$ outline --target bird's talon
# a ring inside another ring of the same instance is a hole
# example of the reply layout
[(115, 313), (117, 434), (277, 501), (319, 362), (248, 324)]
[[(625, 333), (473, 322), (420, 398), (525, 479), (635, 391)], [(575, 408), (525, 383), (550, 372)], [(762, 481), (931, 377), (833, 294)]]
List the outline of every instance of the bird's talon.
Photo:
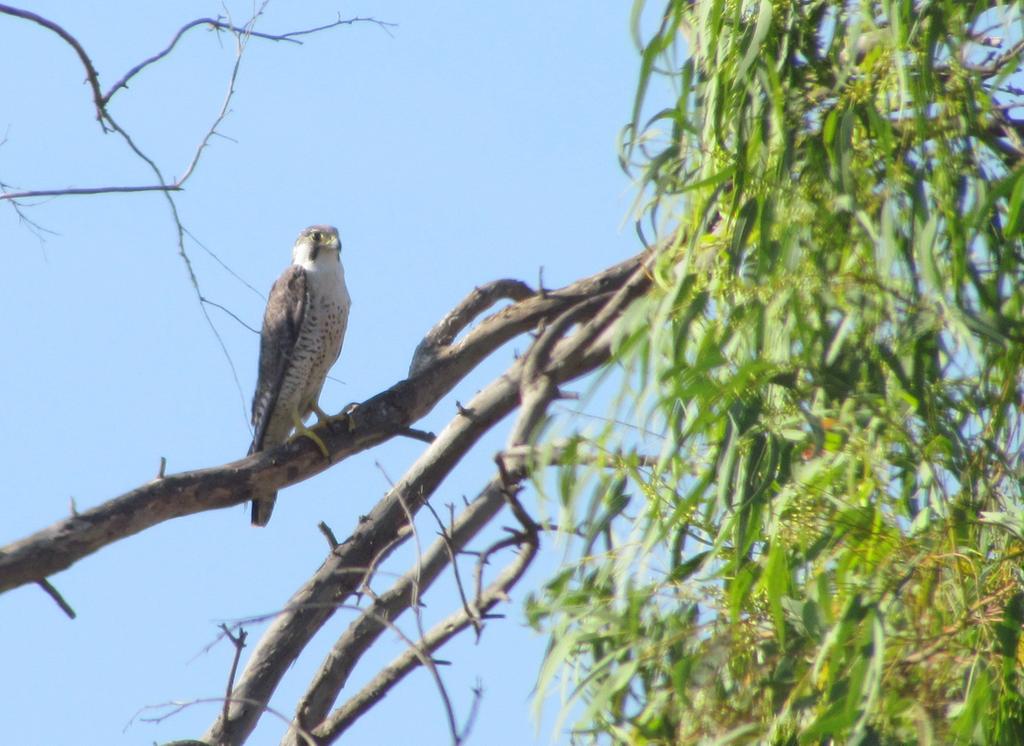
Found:
[(323, 455), (326, 460), (330, 461), (330, 454), (328, 449), (321, 438), (311, 429), (300, 423), (290, 441), (302, 437), (306, 437), (314, 443)]

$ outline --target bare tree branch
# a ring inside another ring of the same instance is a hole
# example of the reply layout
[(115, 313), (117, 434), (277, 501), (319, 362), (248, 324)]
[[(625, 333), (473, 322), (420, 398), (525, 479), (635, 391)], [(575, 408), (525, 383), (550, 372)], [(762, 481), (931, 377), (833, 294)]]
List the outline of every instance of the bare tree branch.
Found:
[[(478, 637), (482, 631), (482, 625), (478, 614), (473, 607), (467, 595), (458, 564), (459, 548), (455, 546), (451, 534), (453, 519), (446, 525), (429, 501), (424, 504), (431, 513), (439, 525), (440, 541), (447, 553), (447, 563), (452, 569), (454, 582), (463, 607), (473, 618), (474, 628)], [(449, 504), (450, 513), (453, 513), (453, 506)]]
[(402, 632), (402, 630), (388, 620), (380, 620), (384, 625), (398, 636), (406, 645), (406, 652), (412, 655), (415, 662), (412, 666), (421, 665), (429, 671), (434, 680), (443, 704), (453, 744), (458, 744), (462, 741), (453, 704), (449, 694), (438, 669), (442, 661), (435, 661), (432, 655), (435, 648), (431, 648), (426, 642), (427, 638), (426, 633), (421, 631), (419, 643), (415, 642)]
[(15, 202), (26, 199), (59, 196), (80, 196), (106, 194), (179, 191), (183, 188), (181, 184), (163, 184), (130, 186), (71, 187), (18, 191), (6, 191), (0, 192), (0, 201), (10, 201)]
[[(1019, 68), (1021, 61), (1021, 55), (1024, 50), (1024, 38), (1000, 52), (993, 52), (990, 57), (981, 63), (973, 63), (962, 54), (960, 63), (967, 70), (979, 74), (983, 79), (1006, 73), (1004, 67), (1011, 62), (1016, 62)], [(999, 40), (1000, 46), (1003, 40)]]
[[(481, 618), (508, 593), (536, 552), (539, 528), (514, 495), (526, 474), (532, 434), (558, 394), (550, 364), (553, 349), (573, 324), (585, 317), (601, 298), (593, 298), (570, 309), (545, 330), (520, 362), (522, 371), (519, 380), (521, 411), (510, 434), (506, 451), (497, 458), (499, 473), (452, 527), (402, 579), (347, 629), (320, 668), (297, 711), (296, 722), (330, 743), (417, 665), (416, 651), (409, 650), (372, 680), (359, 693), (320, 724), (314, 726), (340, 692), (354, 665), (384, 629), (378, 618), (393, 619), (435, 580), (444, 566), (455, 561), (455, 554), (499, 511), (501, 502), (507, 502), (526, 532), (494, 544), (481, 553), (477, 567), (477, 597), (423, 637), (424, 643), (432, 652), (456, 633), (471, 626), (478, 630)], [(646, 284), (649, 277), (642, 266), (615, 296), (563, 348), (570, 354), (597, 338)], [(482, 569), (491, 554), (511, 544), (521, 545), (528, 536), (529, 556), (521, 556), (522, 568), (507, 570), (498, 583), (482, 591)], [(284, 737), (283, 746), (296, 743), (291, 736)]]
[[(409, 649), (376, 676), (355, 696), (324, 720), (324, 713), (336, 698), (355, 663), (384, 629), (384, 624), (410, 605), (437, 577), (444, 566), (454, 562), (455, 550), (464, 546), (500, 509), (502, 502), (515, 500), (511, 493), (526, 475), (525, 459), (517, 458), (510, 469), (502, 464), (500, 472), (452, 526), (384, 597), (380, 597), (346, 630), (314, 678), (312, 686), (300, 703), (296, 718), (301, 728), (311, 728), (313, 724), (323, 720), (312, 732), (325, 743), (332, 743), (350, 725), (385, 695), (413, 668), (423, 663), (422, 650), (432, 653), (453, 636), (470, 627), (477, 629), (483, 615), (498, 603), (507, 599), (507, 593), (523, 574), (535, 555), (538, 543), (537, 525), (516, 502), (513, 510), (524, 529), (510, 542), (520, 546), (521, 554), (487, 590), (480, 590), (474, 599), (421, 637), (419, 645)], [(522, 445), (522, 438), (529, 437), (554, 395), (553, 387), (547, 400), (538, 398), (522, 409), (509, 439), (509, 447)], [(283, 746), (296, 743), (289, 733), (284, 739)], [(532, 347), (538, 349), (547, 343), (543, 336)], [(528, 386), (524, 373), (520, 388)]]
[[(480, 436), (515, 406), (516, 387), (503, 378), (485, 388), (470, 403), (475, 417), (457, 416), (415, 462), (406, 475), (358, 526), (352, 536), (334, 551), (309, 581), (292, 596), (284, 613), (276, 617), (255, 648), (233, 696), (258, 702), (268, 701), (281, 678), (315, 634), (334, 613), (337, 606), (360, 587), (366, 574), (362, 568), (374, 567), (408, 536), (404, 511), (398, 493), (403, 493), (406, 505), (417, 509)], [(252, 731), (260, 715), (260, 709), (241, 704), (232, 708), (227, 723), (219, 719), (203, 738), (211, 743), (242, 744)]]

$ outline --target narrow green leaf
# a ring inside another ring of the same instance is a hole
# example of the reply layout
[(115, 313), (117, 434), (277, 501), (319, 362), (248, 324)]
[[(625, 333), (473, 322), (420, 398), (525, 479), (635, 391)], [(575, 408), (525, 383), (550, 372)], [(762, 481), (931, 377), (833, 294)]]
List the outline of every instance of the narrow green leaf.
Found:
[(783, 601), (788, 592), (789, 582), (789, 573), (785, 550), (781, 541), (777, 540), (771, 542), (763, 575), (762, 580), (768, 599), (780, 646), (785, 649), (786, 641), (786, 627)]
[(773, 13), (773, 0), (760, 0), (757, 19), (754, 29), (738, 67), (736, 74), (738, 78), (744, 78), (753, 62), (762, 54), (762, 46), (771, 28)]

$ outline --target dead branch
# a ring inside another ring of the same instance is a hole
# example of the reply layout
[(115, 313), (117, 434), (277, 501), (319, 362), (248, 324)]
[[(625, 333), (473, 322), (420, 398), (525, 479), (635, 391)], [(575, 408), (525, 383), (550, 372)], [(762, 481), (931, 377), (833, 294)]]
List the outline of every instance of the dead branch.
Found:
[(384, 625), (398, 636), (406, 645), (406, 652), (411, 653), (416, 661), (414, 665), (421, 665), (429, 671), (436, 684), (445, 712), (453, 744), (459, 744), (462, 740), (458, 726), (454, 708), (449, 694), (438, 669), (438, 665), (447, 665), (445, 661), (435, 660), (432, 654), (433, 650), (425, 645), (426, 635), (421, 629), (419, 644), (403, 633), (401, 629), (388, 620), (380, 620)]
[[(391, 664), (380, 672), (356, 695), (332, 713), (313, 731), (325, 743), (332, 743), (361, 715), (387, 694), (406, 674), (422, 662), (422, 651), (434, 652), (455, 635), (471, 627), (479, 632), (481, 620), (488, 611), (500, 602), (507, 600), (508, 591), (518, 582), (536, 554), (538, 543), (538, 527), (517, 502), (512, 508), (523, 529), (515, 538), (515, 544), (520, 547), (520, 554), (487, 590), (479, 590), (471, 604), (464, 602), (462, 608), (424, 634), (418, 647), (410, 647)], [(436, 576), (437, 567), (456, 561), (454, 548), (464, 543), (454, 537), (469, 538), (461, 529), (472, 524), (461, 519), (469, 514), (478, 519), (480, 511), (474, 511), (471, 506), (453, 529), (437, 542), (426, 560)], [(522, 445), (521, 439), (529, 435), (553, 398), (553, 386), (547, 399), (536, 398), (528, 405), (525, 401), (510, 436), (510, 446)], [(500, 460), (499, 476), (493, 479), (481, 496), (510, 500), (510, 493), (526, 475), (521, 459), (516, 465), (515, 477)], [(538, 339), (525, 360), (550, 353), (551, 344), (546, 335)], [(524, 389), (542, 374), (525, 362), (519, 386)], [(419, 563), (408, 572), (417, 574), (404, 580), (406, 585), (422, 582), (423, 565)], [(404, 586), (394, 596), (401, 601), (406, 595)], [(298, 714), (308, 717), (312, 714), (308, 709)], [(496, 504), (489, 514), (496, 513)], [(485, 523), (474, 524), (478, 529)], [(479, 497), (475, 504), (483, 504)]]
[(339, 544), (335, 536), (333, 531), (327, 523), (323, 521), (318, 523), (318, 528), (325, 537), (331, 550), (335, 549)]
[(447, 563), (452, 569), (454, 583), (459, 595), (463, 608), (472, 616), (474, 629), (478, 637), (482, 631), (482, 626), (479, 615), (473, 607), (466, 593), (465, 587), (462, 579), (458, 561), (459, 550), (454, 544), (450, 533), (454, 519), (453, 505), (448, 505), (450, 514), (449, 525), (445, 525), (437, 511), (428, 500), (425, 505), (438, 523), (441, 541), (448, 555)]
[[(1019, 40), (1002, 51), (994, 52), (982, 63), (974, 63), (966, 58), (966, 53), (962, 54), (960, 64), (967, 70), (977, 74), (983, 78), (989, 78), (1007, 72), (1003, 69), (1010, 63), (1016, 63), (1019, 67), (1021, 60), (1021, 55), (1024, 50), (1024, 40)], [(999, 40), (1001, 47), (1002, 40)]]

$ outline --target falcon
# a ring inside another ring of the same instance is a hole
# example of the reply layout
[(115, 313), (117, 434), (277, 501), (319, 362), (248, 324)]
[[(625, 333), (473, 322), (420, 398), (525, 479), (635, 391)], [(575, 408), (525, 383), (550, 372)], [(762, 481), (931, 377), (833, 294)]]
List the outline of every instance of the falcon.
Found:
[[(269, 296), (262, 325), (257, 384), (252, 404), (253, 438), (249, 455), (287, 442), (293, 430), (311, 438), (327, 455), (323, 442), (302, 423), (314, 411), (319, 421), (331, 419), (319, 407), (318, 400), (328, 372), (339, 356), (347, 325), (351, 303), (340, 258), (341, 245), (337, 229), (327, 225), (313, 225), (299, 234), (292, 251), (292, 263), (275, 282)], [(269, 521), (278, 493), (272, 490), (258, 490), (252, 494), (251, 524), (264, 527)]]

